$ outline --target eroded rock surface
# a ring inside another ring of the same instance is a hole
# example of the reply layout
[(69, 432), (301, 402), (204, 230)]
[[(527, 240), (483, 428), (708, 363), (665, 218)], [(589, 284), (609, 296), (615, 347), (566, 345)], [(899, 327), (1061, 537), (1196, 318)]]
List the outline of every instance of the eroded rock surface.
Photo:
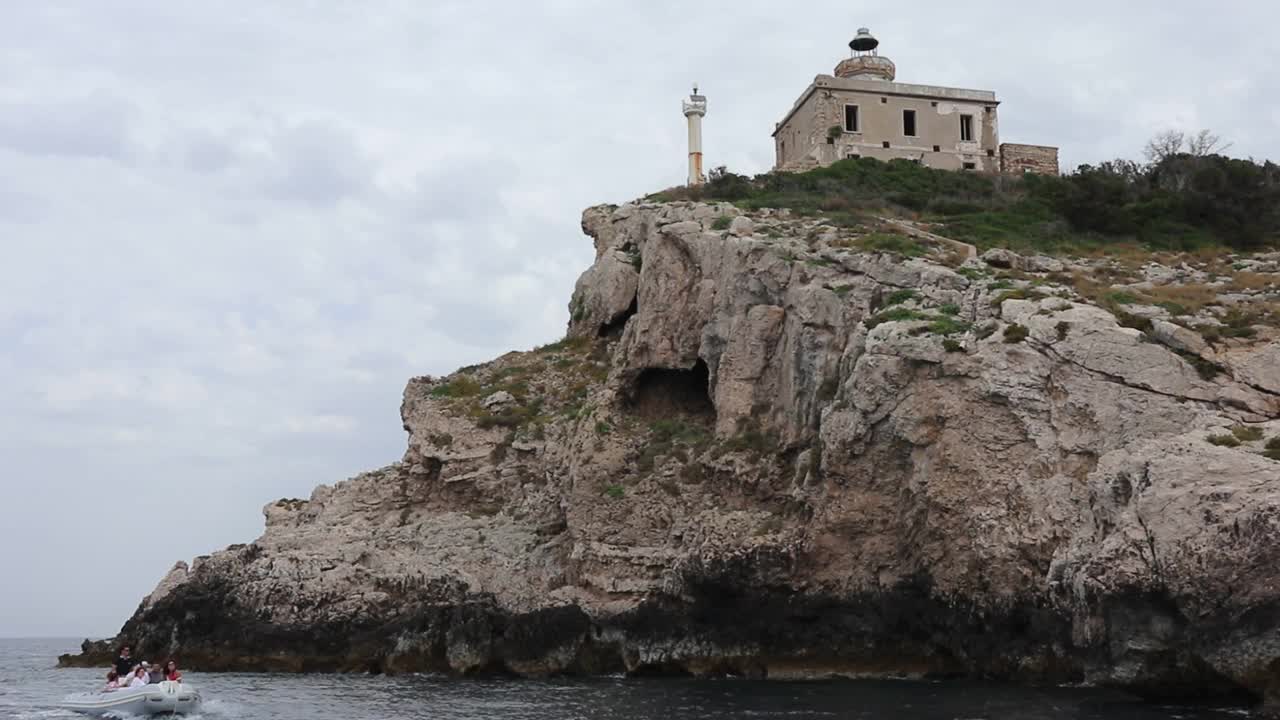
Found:
[[(405, 389), (402, 417), (410, 439), (401, 462), (269, 507), (263, 537), (174, 568), (120, 633), (151, 655), (179, 654), (190, 667), (309, 670), (736, 673), (773, 677), (844, 675), (969, 675), (1036, 681), (1110, 683), (1161, 697), (1236, 693), (1280, 701), (1280, 463), (1264, 454), (1267, 441), (1280, 435), (1280, 387), (1274, 330), (1264, 326), (1214, 341), (1159, 306), (1154, 319), (1096, 304), (1066, 277), (1089, 267), (1000, 251), (948, 268), (936, 252), (912, 259), (864, 250), (857, 232), (768, 210), (747, 218), (731, 207), (675, 203), (593, 207), (582, 218), (597, 255), (573, 293), (568, 339), (442, 378), (413, 378)], [(1142, 283), (1177, 283), (1183, 270), (1146, 268)], [(103, 646), (88, 646), (77, 662), (96, 660)]]

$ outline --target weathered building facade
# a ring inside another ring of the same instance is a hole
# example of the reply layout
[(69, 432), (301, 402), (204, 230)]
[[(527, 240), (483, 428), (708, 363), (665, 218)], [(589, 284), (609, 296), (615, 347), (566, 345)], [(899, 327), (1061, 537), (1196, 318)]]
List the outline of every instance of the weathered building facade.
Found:
[(993, 91), (900, 83), (895, 81), (896, 67), (892, 61), (877, 53), (878, 41), (862, 28), (850, 45), (854, 54), (837, 65), (834, 75), (818, 75), (775, 129), (776, 170), (799, 171), (827, 165), (849, 157), (872, 157), (883, 160), (908, 159), (937, 169), (1058, 174), (1057, 147), (1001, 144), (999, 140), (998, 101)]

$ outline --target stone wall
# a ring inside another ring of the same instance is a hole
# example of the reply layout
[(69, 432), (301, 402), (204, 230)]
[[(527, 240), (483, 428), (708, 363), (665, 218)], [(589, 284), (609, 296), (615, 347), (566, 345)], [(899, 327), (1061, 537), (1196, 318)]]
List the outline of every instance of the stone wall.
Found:
[(1000, 145), (1000, 171), (1004, 173), (1022, 174), (1027, 172), (1046, 175), (1059, 176), (1058, 147), (1005, 143)]

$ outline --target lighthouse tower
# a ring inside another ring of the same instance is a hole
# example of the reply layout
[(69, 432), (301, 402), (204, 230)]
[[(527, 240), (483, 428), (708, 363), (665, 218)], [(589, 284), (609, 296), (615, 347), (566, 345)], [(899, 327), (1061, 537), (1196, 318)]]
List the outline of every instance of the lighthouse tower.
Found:
[(683, 111), (688, 123), (688, 186), (694, 186), (704, 183), (701, 123), (706, 113), (707, 99), (699, 93), (696, 83), (689, 98), (682, 103)]

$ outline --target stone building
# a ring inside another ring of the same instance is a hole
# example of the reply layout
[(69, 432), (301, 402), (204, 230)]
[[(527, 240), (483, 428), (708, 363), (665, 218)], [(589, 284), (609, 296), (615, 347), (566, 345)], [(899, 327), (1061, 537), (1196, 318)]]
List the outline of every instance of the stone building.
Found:
[(826, 165), (849, 157), (872, 157), (884, 160), (904, 158), (938, 169), (997, 172), (1058, 174), (1057, 147), (1000, 143), (997, 99), (993, 91), (897, 83), (895, 63), (877, 52), (879, 41), (864, 27), (850, 43), (851, 56), (837, 64), (833, 75), (817, 75), (775, 129), (776, 170), (798, 171)]

